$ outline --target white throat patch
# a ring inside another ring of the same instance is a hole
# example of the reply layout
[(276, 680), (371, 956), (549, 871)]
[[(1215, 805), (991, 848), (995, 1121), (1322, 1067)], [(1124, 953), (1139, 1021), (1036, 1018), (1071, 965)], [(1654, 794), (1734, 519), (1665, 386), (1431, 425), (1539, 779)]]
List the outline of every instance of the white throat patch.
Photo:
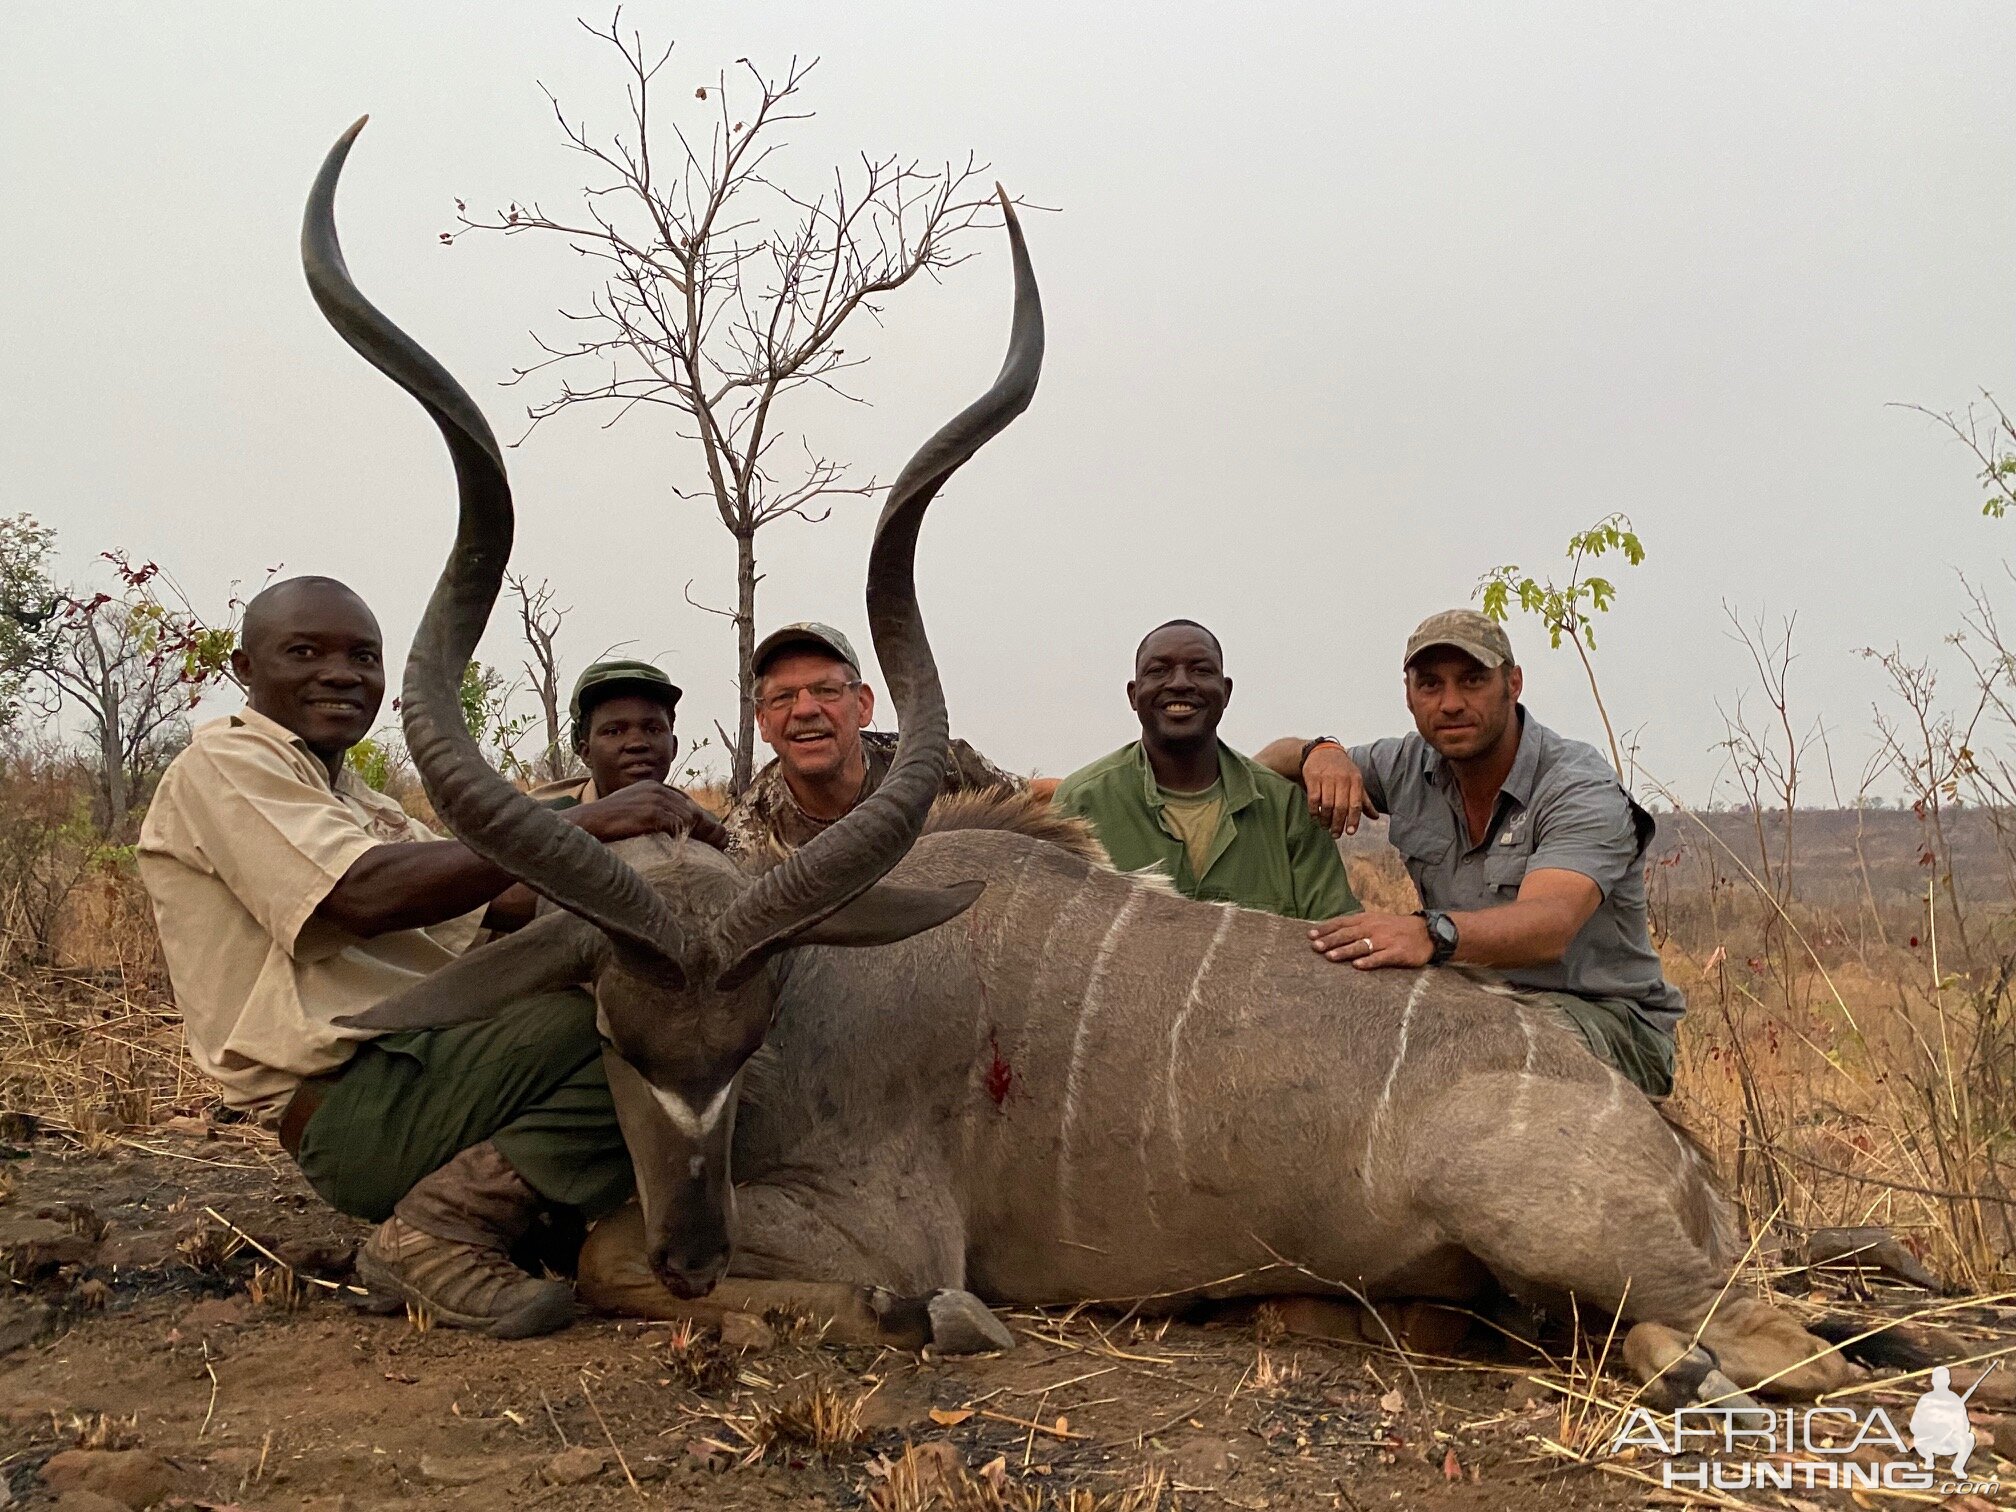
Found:
[(647, 1084), (654, 1099), (684, 1136), (695, 1141), (702, 1139), (720, 1119), (733, 1085), (732, 1080), (718, 1090), (705, 1108), (696, 1113), (689, 1103), (678, 1094)]

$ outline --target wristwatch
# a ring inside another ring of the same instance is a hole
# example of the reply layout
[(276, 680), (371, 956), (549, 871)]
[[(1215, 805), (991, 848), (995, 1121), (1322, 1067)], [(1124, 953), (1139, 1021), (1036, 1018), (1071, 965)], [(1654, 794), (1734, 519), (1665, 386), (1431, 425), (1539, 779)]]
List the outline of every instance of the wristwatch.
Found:
[(1320, 746), (1329, 745), (1343, 749), (1342, 743), (1335, 738), (1326, 735), (1315, 737), (1303, 743), (1301, 750), (1301, 762), (1305, 765), (1308, 758), (1313, 751)]
[(1416, 910), (1416, 915), (1425, 921), (1432, 946), (1431, 964), (1439, 965), (1449, 960), (1458, 948), (1459, 932), (1453, 918), (1444, 910)]

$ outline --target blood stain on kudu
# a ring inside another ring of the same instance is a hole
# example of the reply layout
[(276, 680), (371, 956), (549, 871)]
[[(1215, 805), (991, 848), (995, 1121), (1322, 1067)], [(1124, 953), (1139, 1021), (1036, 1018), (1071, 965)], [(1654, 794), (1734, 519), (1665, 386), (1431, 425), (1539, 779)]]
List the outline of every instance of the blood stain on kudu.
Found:
[(990, 1062), (985, 1073), (984, 1084), (986, 1092), (997, 1108), (1004, 1108), (1015, 1087), (1015, 1071), (1001, 1053), (997, 1031), (990, 1029), (988, 1037)]

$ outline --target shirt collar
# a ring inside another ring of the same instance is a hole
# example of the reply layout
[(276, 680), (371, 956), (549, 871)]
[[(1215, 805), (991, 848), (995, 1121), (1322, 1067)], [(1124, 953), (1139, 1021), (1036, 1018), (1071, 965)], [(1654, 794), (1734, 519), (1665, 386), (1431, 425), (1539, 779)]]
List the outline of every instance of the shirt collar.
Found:
[[(308, 748), (304, 740), (298, 734), (248, 705), (229, 717), (229, 720), (294, 749), (326, 780), (328, 770), (321, 758)], [(339, 764), (337, 777), (332, 785), (332, 791), (349, 796), (373, 791), (348, 767), (347, 762)]]
[[(1217, 744), (1220, 780), (1223, 784), (1227, 813), (1237, 813), (1258, 800), (1258, 789), (1251, 773), (1236, 753), (1220, 740)], [(1165, 804), (1143, 742), (1137, 740), (1133, 745), (1134, 761), (1142, 783), (1145, 802), (1151, 810), (1159, 812)]]
[(1516, 708), (1520, 726), (1520, 740), (1513, 765), (1500, 790), (1511, 797), (1523, 807), (1528, 804), (1535, 787), (1542, 743), (1547, 732), (1538, 722), (1530, 719), (1522, 704)]

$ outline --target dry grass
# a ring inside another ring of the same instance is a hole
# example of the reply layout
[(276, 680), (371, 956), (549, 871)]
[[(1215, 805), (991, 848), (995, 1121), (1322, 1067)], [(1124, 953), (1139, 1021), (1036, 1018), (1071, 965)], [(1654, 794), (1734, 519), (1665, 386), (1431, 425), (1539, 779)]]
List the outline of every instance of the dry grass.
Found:
[(847, 1396), (830, 1381), (818, 1380), (801, 1384), (756, 1404), (751, 1422), (742, 1431), (758, 1456), (774, 1448), (795, 1448), (829, 1459), (855, 1449), (865, 1437), (861, 1414), (864, 1396)]
[(738, 1352), (724, 1345), (716, 1332), (702, 1329), (688, 1318), (675, 1325), (667, 1342), (662, 1362), (667, 1374), (675, 1384), (703, 1395), (716, 1395), (728, 1391), (736, 1384), (740, 1371)]
[(218, 1275), (226, 1271), (232, 1261), (245, 1247), (243, 1237), (225, 1225), (206, 1222), (194, 1227), (177, 1242), (176, 1251), (182, 1263), (200, 1275)]
[(1159, 1512), (1170, 1492), (1166, 1473), (1149, 1466), (1133, 1486), (1101, 1494), (1082, 1487), (1050, 1487), (1039, 1480), (1012, 1475), (1005, 1456), (998, 1456), (976, 1470), (967, 1467), (954, 1444), (941, 1440), (907, 1446), (895, 1459), (878, 1458), (869, 1465), (872, 1482), (865, 1497), (871, 1512)]

